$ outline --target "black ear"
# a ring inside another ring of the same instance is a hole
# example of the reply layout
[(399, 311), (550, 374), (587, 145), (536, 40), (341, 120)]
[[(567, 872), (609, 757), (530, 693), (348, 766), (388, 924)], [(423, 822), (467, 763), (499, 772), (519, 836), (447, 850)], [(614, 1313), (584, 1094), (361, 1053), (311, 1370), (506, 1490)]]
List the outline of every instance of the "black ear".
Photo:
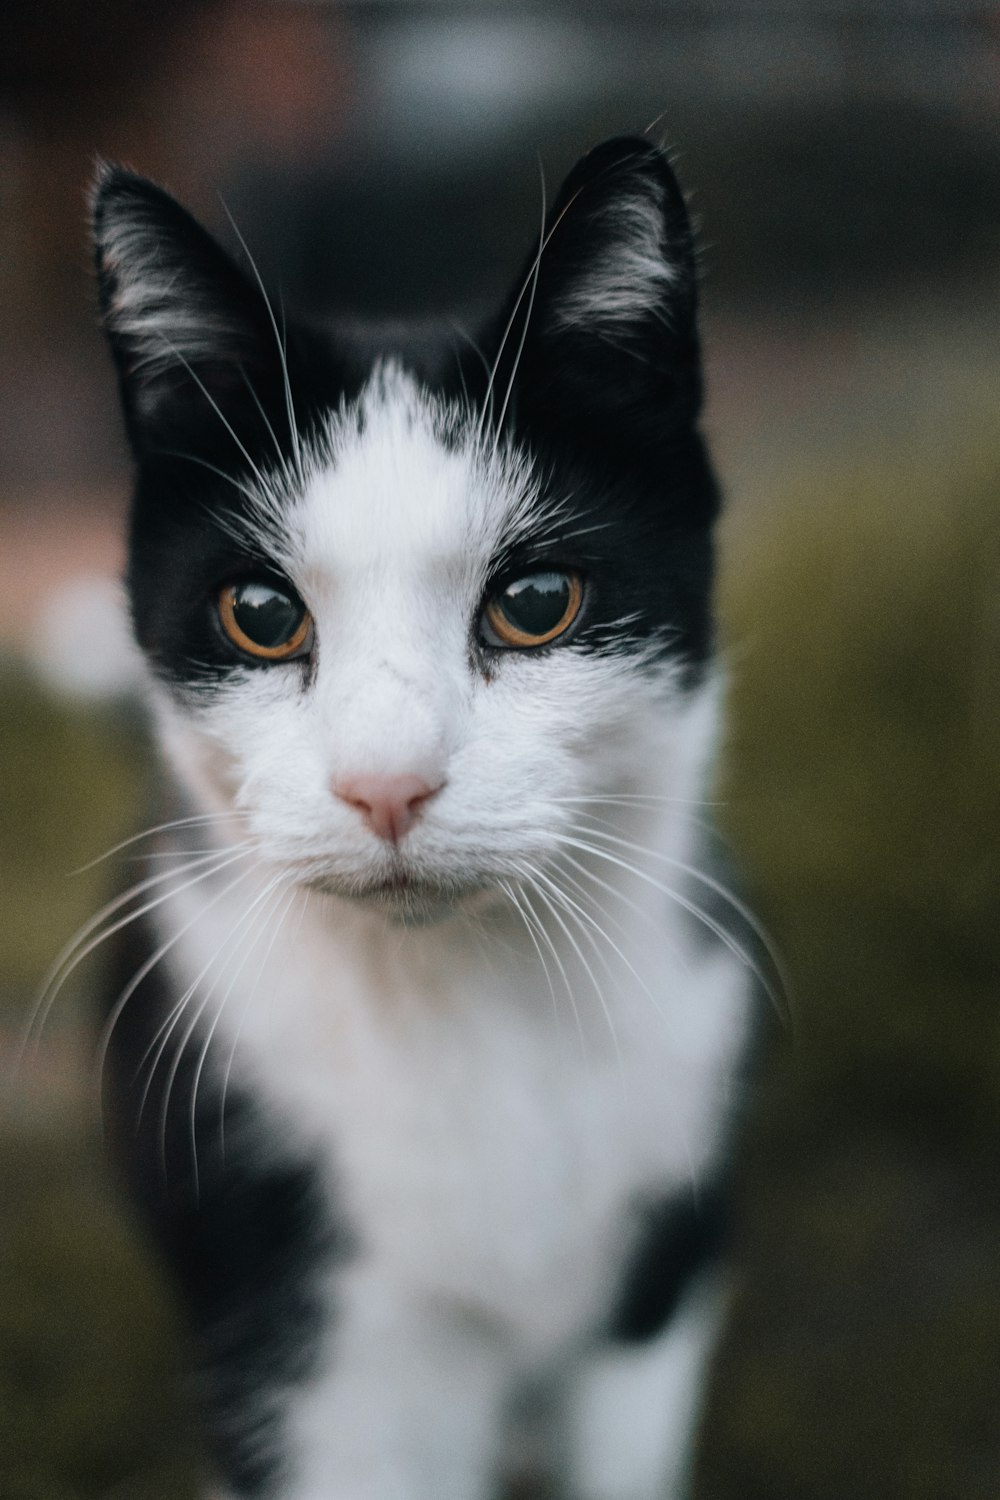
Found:
[(601, 441), (650, 444), (669, 438), (694, 422), (701, 400), (700, 362), (696, 323), (696, 279), (692, 235), (683, 196), (664, 154), (642, 138), (618, 138), (599, 146), (579, 162), (566, 180), (547, 219), (539, 253), (530, 258), (507, 311), (511, 326), (498, 363), (494, 391), (504, 392), (512, 375), (514, 408), (530, 420), (592, 422)]
[(263, 293), (184, 209), (161, 188), (118, 166), (101, 167), (92, 197), (93, 229), (102, 317), (116, 363), (129, 435), (137, 455), (180, 447), (229, 449), (230, 460), (255, 440), (266, 424), (288, 437), (288, 410), (284, 398), (284, 368), (279, 336)]

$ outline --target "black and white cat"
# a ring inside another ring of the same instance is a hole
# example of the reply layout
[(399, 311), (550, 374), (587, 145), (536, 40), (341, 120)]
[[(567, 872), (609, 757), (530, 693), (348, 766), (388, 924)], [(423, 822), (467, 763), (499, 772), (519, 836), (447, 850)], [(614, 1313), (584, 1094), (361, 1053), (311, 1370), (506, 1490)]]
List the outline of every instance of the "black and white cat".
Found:
[(276, 320), (263, 292), (165, 192), (119, 168), (102, 171), (93, 209), (101, 298), (138, 473), (127, 570), (132, 611), (177, 814), (136, 902), (109, 1027), (109, 1103), (136, 1194), (183, 1295), (193, 1328), (217, 1495), (305, 1500), (486, 1500), (528, 1439), (573, 1500), (658, 1500), (680, 1493), (712, 1322), (710, 1278), (737, 1074), (751, 1025), (751, 976), (706, 860), (705, 809), (720, 726), (710, 598), (717, 490), (697, 427), (700, 384), (692, 242), (683, 200), (664, 156), (641, 138), (599, 147), (571, 173), (510, 301), (474, 343)]

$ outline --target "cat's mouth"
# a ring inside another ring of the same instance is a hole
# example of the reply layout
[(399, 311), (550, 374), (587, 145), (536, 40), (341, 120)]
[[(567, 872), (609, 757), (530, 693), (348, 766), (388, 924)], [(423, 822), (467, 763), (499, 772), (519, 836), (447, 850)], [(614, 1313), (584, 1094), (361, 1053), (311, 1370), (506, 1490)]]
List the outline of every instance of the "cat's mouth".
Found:
[(348, 900), (355, 904), (380, 911), (394, 921), (427, 923), (445, 918), (469, 891), (467, 885), (415, 870), (401, 864), (379, 870), (364, 878), (312, 873), (303, 883), (319, 893)]
[(444, 919), (453, 911), (460, 894), (454, 887), (404, 870), (398, 870), (373, 880), (350, 892), (353, 899), (360, 904), (379, 910), (392, 921), (405, 925), (426, 924)]
[(384, 897), (396, 897), (412, 891), (420, 885), (409, 872), (402, 870), (392, 874), (387, 877), (374, 882), (361, 893), (365, 896)]

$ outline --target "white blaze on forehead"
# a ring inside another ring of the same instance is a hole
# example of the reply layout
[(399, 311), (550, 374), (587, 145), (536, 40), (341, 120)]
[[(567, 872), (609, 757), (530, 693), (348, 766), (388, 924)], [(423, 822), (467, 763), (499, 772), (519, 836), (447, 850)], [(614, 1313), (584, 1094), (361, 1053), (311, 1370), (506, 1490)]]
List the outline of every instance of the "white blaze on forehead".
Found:
[(528, 462), (480, 441), (476, 416), (435, 399), (395, 365), (378, 371), (354, 406), (330, 415), (322, 438), (306, 461), (307, 480), (303, 493), (278, 516), (270, 505), (270, 530), (284, 532), (282, 552), (293, 576), (308, 589), (309, 582), (400, 571), (414, 578), (431, 571), (460, 588), (476, 585), (500, 542), (522, 526), (534, 489)]
[(417, 773), (433, 784), (442, 778), (474, 688), (469, 673), (469, 647), (489, 569), (498, 547), (524, 526), (533, 491), (528, 460), (492, 451), (492, 442), (480, 442), (475, 416), (436, 400), (395, 366), (378, 370), (356, 404), (331, 414), (321, 437), (304, 456), (305, 482), (299, 494), (279, 489), (286, 476), (275, 476), (273, 493), (259, 498), (250, 524), (302, 594), (316, 621), (317, 669), (309, 694), (328, 772)]

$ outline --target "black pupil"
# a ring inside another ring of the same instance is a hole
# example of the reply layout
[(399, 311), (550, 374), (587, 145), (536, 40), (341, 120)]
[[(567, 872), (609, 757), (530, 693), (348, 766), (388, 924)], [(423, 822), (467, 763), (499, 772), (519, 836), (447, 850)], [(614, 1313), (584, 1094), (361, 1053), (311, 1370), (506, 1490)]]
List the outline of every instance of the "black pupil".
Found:
[(556, 628), (560, 623), (569, 605), (571, 588), (570, 579), (561, 572), (545, 572), (531, 575), (513, 582), (503, 592), (499, 601), (503, 613), (511, 624), (526, 635), (543, 636)]
[(299, 601), (269, 584), (262, 582), (248, 582), (238, 586), (233, 593), (233, 615), (240, 628), (253, 643), (266, 649), (277, 649), (291, 639), (302, 620), (303, 606)]

